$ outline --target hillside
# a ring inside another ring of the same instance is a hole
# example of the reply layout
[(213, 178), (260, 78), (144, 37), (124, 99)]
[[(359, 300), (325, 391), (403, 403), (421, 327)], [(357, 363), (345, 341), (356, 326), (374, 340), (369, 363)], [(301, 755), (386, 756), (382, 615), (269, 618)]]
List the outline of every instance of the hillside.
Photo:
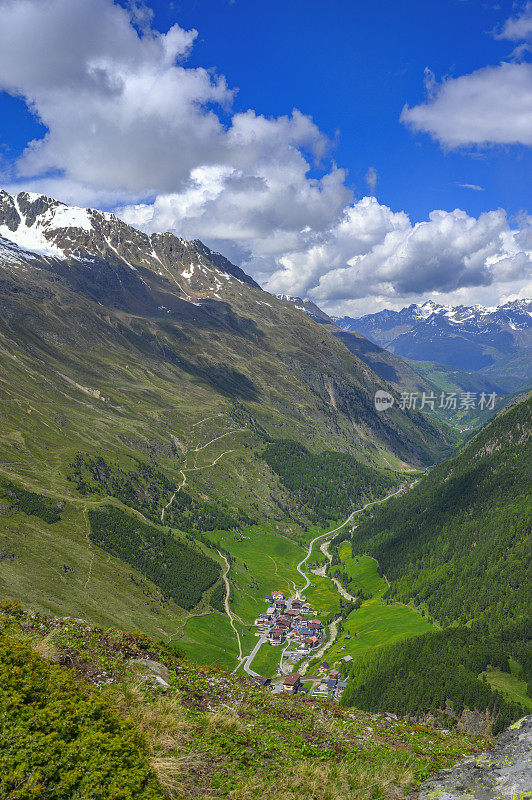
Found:
[[(254, 531), (254, 537), (288, 535), (298, 542), (318, 519), (315, 507), (288, 487), (262, 456), (268, 443), (300, 443), (316, 456), (327, 452), (330, 465), (348, 456), (352, 474), (365, 474), (349, 504), (329, 504), (328, 511), (335, 520), (361, 498), (372, 498), (400, 480), (399, 473), (433, 462), (449, 450), (449, 442), (439, 428), (418, 413), (397, 409), (380, 416), (372, 404), (375, 391), (388, 385), (317, 323), (267, 293), (237, 267), (199, 242), (187, 242), (170, 234), (145, 235), (108, 213), (71, 207), (42, 196), (23, 193), (16, 196), (0, 193), (0, 388), (4, 412), (0, 424), (0, 474), (6, 482), (0, 548), (0, 589), (3, 595), (31, 603), (36, 610), (84, 617), (106, 625), (141, 628), (151, 635), (180, 636), (190, 613), (214, 615), (209, 593), (220, 591), (222, 558), (212, 543), (212, 532)], [(129, 531), (152, 543), (172, 572), (184, 545), (196, 553), (195, 562), (207, 557), (209, 581), (197, 583), (193, 568), (187, 579), (196, 586), (170, 594), (162, 573), (125, 542)], [(37, 504), (62, 508), (52, 519), (27, 512), (16, 496), (29, 491)], [(221, 620), (228, 628), (225, 657), (213, 646), (228, 667), (233, 658), (234, 638), (226, 618)], [(104, 532), (95, 511), (114, 517)], [(242, 563), (234, 569), (245, 580)]]
[[(219, 798), (261, 798), (363, 800), (402, 800), (426, 778), (463, 757), (493, 746), (493, 739), (410, 725), (389, 715), (351, 711), (303, 696), (275, 695), (247, 680), (187, 661), (181, 653), (137, 634), (103, 630), (79, 620), (65, 620), (25, 613), (20, 606), (3, 603), (0, 615), (0, 703), (6, 738), (0, 751), (0, 791), (4, 797), (67, 799), (73, 796), (89, 800), (99, 788), (117, 800), (143, 800)], [(35, 723), (39, 727), (40, 747), (35, 747)], [(24, 713), (20, 713), (19, 698), (24, 700)]]
[(431, 470), (412, 492), (379, 508), (374, 517), (360, 524), (353, 536), (353, 551), (366, 550), (375, 557), (391, 582), (389, 596), (427, 604), (430, 613), (442, 622), (455, 620), (484, 619), (500, 623), (509, 619), (518, 619), (528, 606), (530, 582), (529, 568), (531, 508), (530, 487), (531, 483), (532, 397), (529, 396), (495, 418), (456, 456)]
[[(417, 408), (421, 406), (423, 391), (428, 396), (434, 394), (438, 400), (433, 411), (428, 406), (424, 409), (426, 415), (435, 419), (441, 424), (451, 426), (459, 439), (461, 432), (482, 426), (494, 415), (493, 411), (478, 408), (478, 403), (471, 409), (460, 408), (459, 400), (462, 393), (473, 393), (477, 399), (483, 391), (487, 395), (496, 394), (498, 411), (507, 401), (509, 387), (523, 383), (521, 378), (500, 382), (472, 369), (462, 369), (433, 361), (421, 361), (405, 358), (377, 343), (371, 338), (382, 339), (386, 344), (386, 338), (380, 330), (375, 331), (369, 323), (366, 330), (362, 322), (373, 317), (377, 320), (400, 312), (383, 312), (356, 320), (348, 317), (340, 318), (335, 321), (309, 300), (287, 295), (278, 295), (283, 300), (318, 322), (344, 344), (348, 350), (370, 367), (377, 375), (394, 386), (396, 401), (403, 392), (417, 394)], [(456, 393), (458, 400), (456, 409), (440, 408), (441, 393)], [(364, 334), (357, 332), (359, 321)]]
[[(444, 630), (383, 649), (348, 670), (355, 677), (345, 699), (366, 708), (394, 707), (400, 712), (435, 712), (443, 708), (447, 698), (458, 708), (474, 704), (481, 711), (488, 709), (486, 681), (523, 710), (528, 708), (532, 694), (532, 655), (530, 633), (531, 542), (530, 535), (532, 517), (531, 484), (532, 397), (527, 397), (496, 417), (453, 458), (431, 470), (409, 494), (390, 500), (359, 524), (352, 536), (353, 555), (364, 553), (376, 559), (390, 583), (384, 599), (412, 604), (442, 626)], [(412, 675), (407, 687), (405, 683), (405, 669)], [(441, 690), (447, 684), (447, 697), (442, 699)], [(416, 663), (416, 670), (411, 673), (408, 664)]]

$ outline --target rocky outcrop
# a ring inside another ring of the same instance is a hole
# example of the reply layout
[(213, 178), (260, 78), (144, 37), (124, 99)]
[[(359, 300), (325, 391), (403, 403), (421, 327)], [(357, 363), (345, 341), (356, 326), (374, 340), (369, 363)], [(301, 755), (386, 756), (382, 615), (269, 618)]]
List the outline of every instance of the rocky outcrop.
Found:
[(494, 749), (466, 759), (449, 769), (443, 771), (423, 783), (418, 800), (505, 800), (532, 800), (532, 714), (515, 723), (500, 735)]

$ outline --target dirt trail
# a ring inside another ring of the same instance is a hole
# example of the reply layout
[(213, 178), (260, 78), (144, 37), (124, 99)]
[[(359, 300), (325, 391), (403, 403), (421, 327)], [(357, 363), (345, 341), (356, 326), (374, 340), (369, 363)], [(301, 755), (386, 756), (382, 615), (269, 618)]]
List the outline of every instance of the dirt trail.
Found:
[[(329, 574), (328, 577), (332, 580), (341, 596), (345, 599), (351, 602), (356, 602), (357, 598), (351, 595), (342, 585), (337, 578)], [(331, 540), (323, 542), (320, 546), (320, 550), (326, 557), (330, 564), (332, 561), (332, 556), (328, 549), (329, 544), (330, 546)]]
[(177, 490), (172, 496), (168, 502), (163, 508), (161, 512), (161, 524), (163, 524), (164, 520), (164, 516), (166, 511), (170, 505), (171, 505), (174, 500), (177, 493)]
[(237, 638), (239, 651), (239, 661), (241, 661), (243, 657), (240, 637), (239, 633), (234, 623), (234, 617), (231, 611), (229, 603), (230, 591), (230, 585), (227, 577), (230, 567), (229, 560), (218, 550), (219, 555), (225, 561), (226, 569), (222, 576), (226, 587), (226, 594), (224, 602), (224, 605), (226, 613), (229, 618), (231, 626), (233, 629)]

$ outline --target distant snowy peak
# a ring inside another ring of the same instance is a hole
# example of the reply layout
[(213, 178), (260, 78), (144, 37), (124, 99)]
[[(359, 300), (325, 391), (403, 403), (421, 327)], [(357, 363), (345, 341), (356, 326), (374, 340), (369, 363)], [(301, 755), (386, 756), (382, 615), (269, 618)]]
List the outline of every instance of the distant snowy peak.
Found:
[(193, 298), (204, 293), (221, 300), (220, 291), (230, 279), (260, 288), (249, 276), (219, 253), (212, 252), (200, 241), (189, 242), (170, 233), (156, 233), (149, 235), (128, 225), (112, 213), (70, 206), (42, 195), (25, 192), (14, 195), (0, 190), (0, 242), (9, 243), (29, 255), (33, 254), (39, 258), (60, 260), (69, 264), (76, 262), (104, 262), (121, 266), (136, 272), (144, 268), (176, 282), (184, 295)]
[(411, 328), (417, 324), (432, 320), (450, 323), (454, 325), (475, 325), (484, 326), (492, 324), (506, 325), (514, 330), (520, 330), (530, 327), (532, 323), (532, 299), (519, 299), (497, 306), (488, 307), (479, 305), (469, 306), (461, 306), (441, 305), (429, 300), (420, 305), (413, 304), (398, 311), (384, 309), (380, 312), (356, 318), (347, 317), (333, 317), (336, 324), (344, 330), (360, 330), (361, 326), (365, 327), (386, 329), (398, 326)]
[(422, 304), (414, 304), (397, 311), (386, 310), (357, 318), (344, 317), (335, 319), (336, 324), (344, 330), (359, 333), (379, 345), (400, 356), (420, 361), (432, 361), (452, 366), (459, 369), (476, 370), (491, 368), (492, 363), (499, 362), (503, 371), (513, 358), (513, 371), (519, 379), (528, 377), (528, 368), (532, 346), (532, 300), (520, 299), (492, 307), (440, 305), (429, 300)]

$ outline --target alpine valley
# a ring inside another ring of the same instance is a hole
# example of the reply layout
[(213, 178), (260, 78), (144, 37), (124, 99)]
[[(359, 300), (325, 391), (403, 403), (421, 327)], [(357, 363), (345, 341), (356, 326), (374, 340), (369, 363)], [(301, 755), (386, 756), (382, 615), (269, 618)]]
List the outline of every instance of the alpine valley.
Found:
[[(329, 317), (309, 300), (267, 293), (239, 267), (201, 243), (166, 233), (146, 234), (107, 212), (69, 206), (41, 194), (0, 194), (0, 697), (0, 795), (11, 800), (88, 798), (261, 798), (333, 800), (415, 797), (428, 776), (494, 746), (493, 736), (532, 711), (532, 657), (530, 633), (530, 476), (532, 428), (530, 393), (530, 301), (515, 301), (494, 309), (415, 306), (354, 319)], [(498, 400), (487, 412), (421, 410), (398, 403), (377, 411), (375, 395), (443, 391), (488, 393)], [(517, 747), (511, 766), (521, 770), (524, 755)]]

